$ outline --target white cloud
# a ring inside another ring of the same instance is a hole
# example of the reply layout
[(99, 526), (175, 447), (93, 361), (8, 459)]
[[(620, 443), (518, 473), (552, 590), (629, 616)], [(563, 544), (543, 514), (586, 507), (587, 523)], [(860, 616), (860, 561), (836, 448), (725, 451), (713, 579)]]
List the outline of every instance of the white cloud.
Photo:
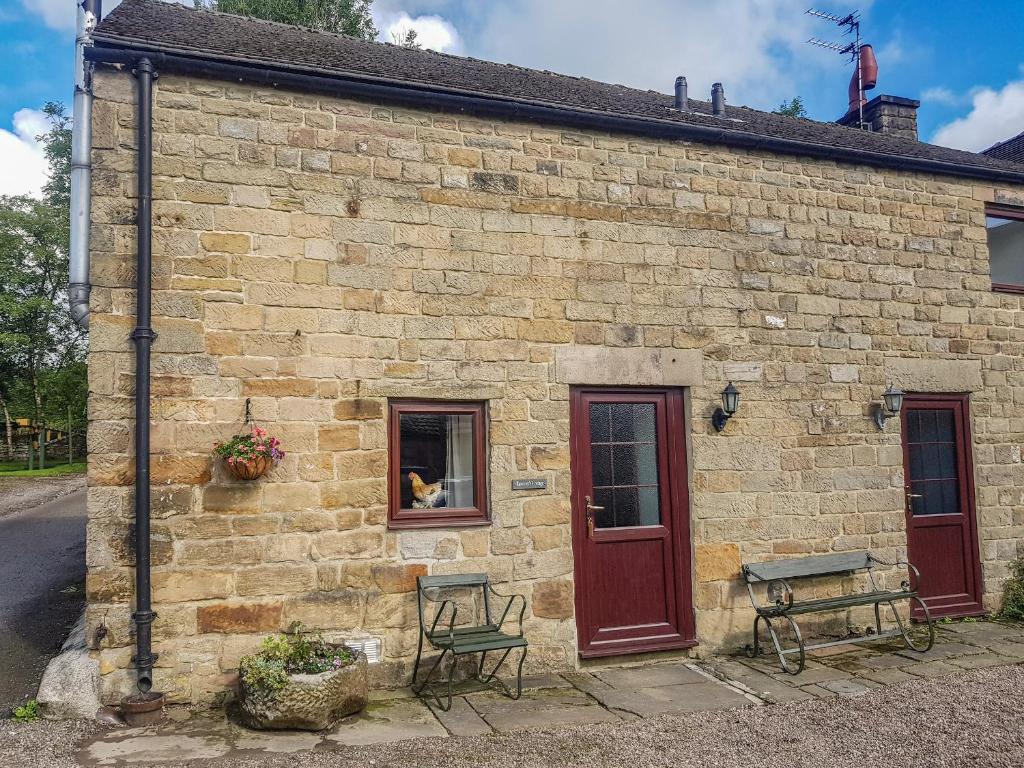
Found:
[(381, 32), (380, 40), (384, 42), (394, 42), (403, 38), (410, 29), (414, 29), (417, 34), (416, 40), (423, 48), (457, 54), (461, 52), (462, 46), (459, 34), (454, 25), (439, 15), (423, 15), (412, 17), (404, 11), (398, 12), (386, 12), (375, 18), (375, 24)]
[(969, 98), (955, 93), (948, 88), (940, 86), (926, 88), (921, 94), (921, 100), (924, 105), (935, 103), (951, 106), (959, 106), (970, 100)]
[(974, 89), (971, 94), (971, 108), (968, 114), (941, 126), (933, 136), (932, 143), (960, 149), (979, 151), (1019, 133), (1024, 129), (1024, 79), (1009, 82), (1000, 90), (984, 87)]
[(820, 22), (804, 14), (806, 3), (799, 0), (727, 0), (681, 3), (677, 0), (649, 0), (643, 3), (624, 4), (619, 0), (526, 0), (516, 3), (489, 3), (470, 51), (480, 57), (670, 93), (677, 74), (688, 78), (690, 97), (709, 100), (712, 82), (723, 82), (728, 103), (774, 108), (783, 96), (792, 95), (824, 69), (835, 69), (837, 93), (845, 94), (845, 80), (839, 72), (839, 56), (806, 45), (807, 37), (829, 33)]
[(31, 109), (21, 109), (13, 116), (13, 131), (0, 129), (0, 167), (4, 168), (4, 173), (0, 174), (0, 195), (15, 195), (28, 194), (38, 196), (48, 176), (47, 165), (42, 146), (35, 138), (49, 130), (49, 123), (44, 113)]
[(76, 24), (76, 6), (73, 0), (21, 0), (23, 7), (27, 10), (40, 16), (48, 27), (64, 31), (74, 31)]

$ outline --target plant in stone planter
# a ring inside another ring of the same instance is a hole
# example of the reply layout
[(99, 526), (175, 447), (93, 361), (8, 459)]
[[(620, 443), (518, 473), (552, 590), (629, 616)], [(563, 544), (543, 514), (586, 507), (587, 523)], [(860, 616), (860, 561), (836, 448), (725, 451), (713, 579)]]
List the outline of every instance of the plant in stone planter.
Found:
[(263, 475), (286, 455), (280, 448), (280, 440), (267, 434), (265, 430), (253, 424), (248, 433), (235, 435), (229, 440), (217, 443), (214, 448), (215, 454), (223, 459), (226, 467), (231, 474), (240, 480), (253, 480)]
[(330, 726), (335, 720), (362, 710), (367, 704), (367, 663), (365, 655), (344, 646), (327, 642), (318, 634), (308, 634), (296, 625), (292, 634), (265, 638), (259, 652), (241, 658), (239, 669), (239, 707), (245, 724), (256, 729), (290, 729), (321, 730)]

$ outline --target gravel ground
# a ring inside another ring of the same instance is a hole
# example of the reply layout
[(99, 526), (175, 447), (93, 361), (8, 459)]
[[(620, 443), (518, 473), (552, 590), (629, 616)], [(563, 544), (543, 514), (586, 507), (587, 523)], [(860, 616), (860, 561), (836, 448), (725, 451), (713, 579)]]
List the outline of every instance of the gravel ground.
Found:
[(66, 476), (30, 478), (0, 478), (0, 518), (43, 504), (86, 487), (86, 481), (84, 473)]
[[(844, 768), (863, 765), (884, 768), (927, 766), (987, 768), (1024, 765), (1024, 720), (1019, 706), (1024, 694), (1024, 666), (985, 669), (879, 689), (859, 698), (819, 700), (739, 710), (730, 710), (639, 720), (615, 726), (594, 726), (467, 738), (434, 739), (291, 755), (240, 754), (210, 762), (192, 761), (191, 768), (208, 765), (220, 768), (318, 766), (430, 766), (434, 768), (567, 768), (571, 766), (640, 768), (659, 766), (678, 768), (747, 768), (753, 766)], [(57, 768), (76, 766), (74, 744), (96, 727), (79, 723), (7, 724), (0, 724), (0, 765)], [(185, 764), (159, 763), (167, 767)]]

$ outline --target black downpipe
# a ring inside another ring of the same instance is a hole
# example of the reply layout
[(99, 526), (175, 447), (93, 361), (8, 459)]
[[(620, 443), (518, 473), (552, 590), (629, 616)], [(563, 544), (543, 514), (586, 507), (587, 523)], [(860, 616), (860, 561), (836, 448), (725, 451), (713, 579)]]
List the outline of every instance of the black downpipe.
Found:
[(135, 382), (135, 578), (136, 605), (132, 617), (135, 624), (136, 640), (135, 662), (138, 688), (144, 693), (151, 691), (156, 657), (152, 652), (152, 624), (157, 615), (152, 611), (151, 594), (150, 522), (150, 377), (152, 341), (157, 337), (151, 327), (152, 252), (152, 84), (155, 76), (152, 62), (147, 58), (141, 58), (136, 62), (134, 72), (138, 86), (137, 139), (137, 231), (136, 326), (131, 335), (136, 351)]

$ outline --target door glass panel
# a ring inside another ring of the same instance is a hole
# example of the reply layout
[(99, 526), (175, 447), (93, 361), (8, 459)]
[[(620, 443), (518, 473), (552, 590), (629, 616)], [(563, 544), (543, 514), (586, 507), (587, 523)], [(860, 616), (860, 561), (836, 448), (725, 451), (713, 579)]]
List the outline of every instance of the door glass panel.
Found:
[(661, 524), (660, 513), (656, 413), (655, 403), (591, 403), (590, 410), (592, 476), (595, 504), (606, 508), (594, 512), (595, 528), (610, 528)]
[(911, 409), (906, 412), (907, 424), (907, 437), (909, 502), (911, 513), (916, 516), (960, 513), (960, 484), (956, 438), (955, 415), (953, 409)]

